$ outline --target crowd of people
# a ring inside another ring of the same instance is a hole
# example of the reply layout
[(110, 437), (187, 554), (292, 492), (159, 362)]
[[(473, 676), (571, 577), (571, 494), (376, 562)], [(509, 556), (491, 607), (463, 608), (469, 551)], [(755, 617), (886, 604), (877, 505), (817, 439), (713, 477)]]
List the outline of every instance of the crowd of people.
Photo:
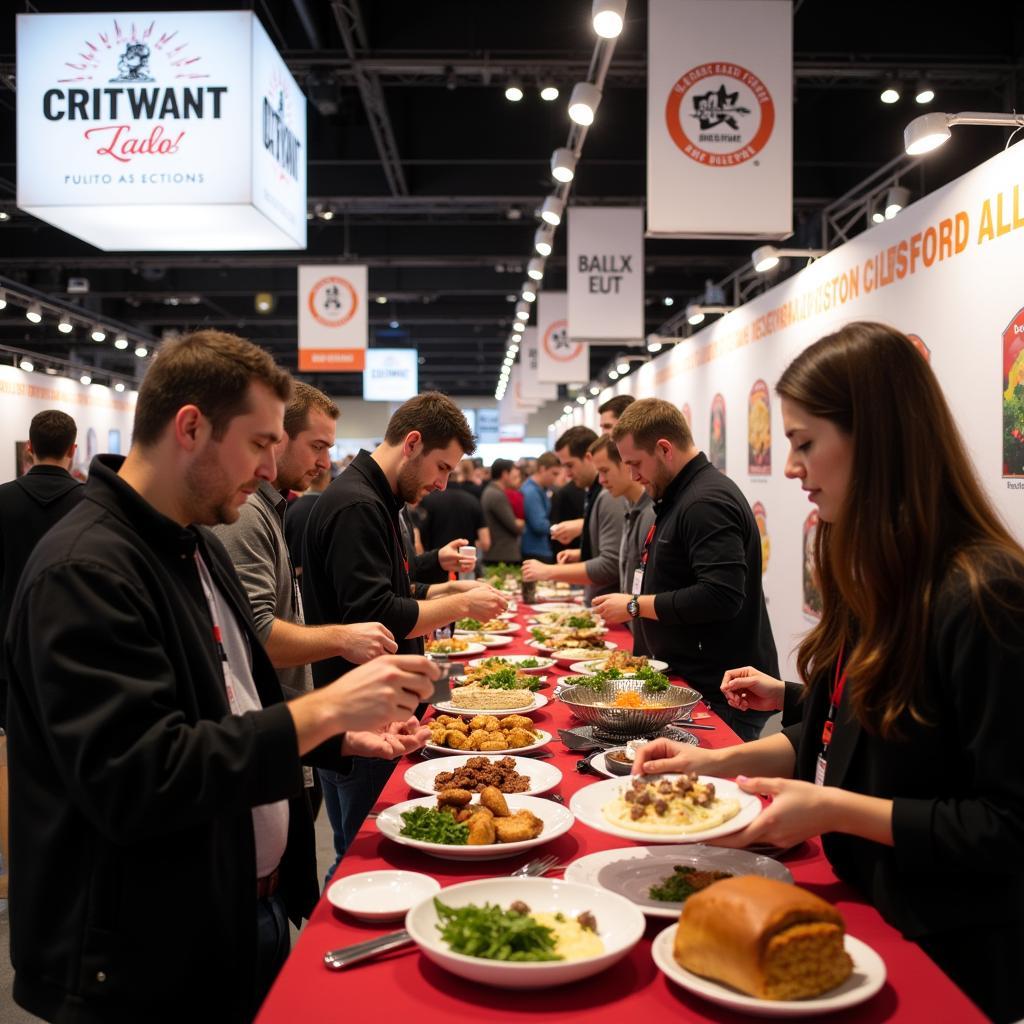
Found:
[[(783, 682), (762, 583), (760, 535), (744, 494), (700, 452), (679, 409), (669, 401), (618, 396), (600, 407), (600, 432), (572, 426), (535, 458), (480, 465), (466, 418), (446, 395), (422, 393), (394, 412), (382, 442), (331, 473), (339, 408), (320, 390), (293, 380), (262, 350), (237, 336), (204, 330), (163, 345), (140, 388), (128, 456), (98, 455), (83, 487), (67, 474), (76, 439), (72, 417), (52, 410), (36, 415), (29, 430), (33, 469), (0, 489), (0, 624), (5, 630), (0, 682), (11, 761), (10, 906), (16, 1001), (47, 1020), (160, 1021), (190, 1015), (198, 991), (210, 1020), (250, 1020), (289, 950), (289, 924), (307, 917), (319, 895), (311, 822), (322, 805), (333, 830), (337, 867), (401, 757), (427, 740), (421, 718), (440, 670), (424, 656), (424, 638), (460, 618), (493, 619), (508, 601), (481, 577), (486, 564), (520, 564), (523, 580), (576, 583), (607, 624), (628, 623), (635, 652), (665, 661), (746, 743), (719, 751), (656, 740), (640, 750), (634, 771), (735, 775), (745, 790), (774, 797), (766, 812), (726, 844), (791, 844), (821, 833), (830, 863), (952, 976), (997, 1021), (1024, 1013), (1014, 969), (1024, 958), (1024, 885), (1015, 864), (1024, 847), (1024, 777), (1007, 724), (1021, 717), (1020, 663), (1024, 650), (1024, 553), (982, 492), (934, 374), (906, 337), (880, 324), (853, 324), (800, 353), (777, 384), (790, 451), (786, 468), (820, 510), (815, 555), (824, 613), (798, 649), (799, 682)], [(784, 731), (760, 739), (767, 717), (782, 710)]]

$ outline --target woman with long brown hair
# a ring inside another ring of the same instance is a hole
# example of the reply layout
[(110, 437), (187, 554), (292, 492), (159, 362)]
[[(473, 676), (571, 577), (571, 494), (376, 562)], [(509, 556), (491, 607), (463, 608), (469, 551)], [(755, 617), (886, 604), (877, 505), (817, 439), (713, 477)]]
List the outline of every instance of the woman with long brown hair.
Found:
[(785, 475), (799, 481), (820, 513), (815, 555), (823, 606), (821, 620), (801, 642), (796, 663), (806, 687), (774, 680), (752, 667), (727, 672), (721, 688), (737, 708), (784, 709), (784, 732), (734, 748), (710, 751), (658, 740), (643, 748), (633, 771), (648, 773), (685, 770), (736, 778), (745, 791), (770, 795), (773, 801), (752, 824), (722, 845), (768, 842), (785, 848), (817, 834), (837, 875), (857, 887), (896, 928), (915, 941), (997, 1022), (1024, 1017), (1024, 989), (1018, 977), (1024, 958), (1024, 764), (1016, 734), (1024, 715), (1024, 553), (983, 493), (937, 379), (907, 337), (882, 324), (853, 323), (809, 347), (792, 362), (778, 382), (784, 426), (791, 445)]

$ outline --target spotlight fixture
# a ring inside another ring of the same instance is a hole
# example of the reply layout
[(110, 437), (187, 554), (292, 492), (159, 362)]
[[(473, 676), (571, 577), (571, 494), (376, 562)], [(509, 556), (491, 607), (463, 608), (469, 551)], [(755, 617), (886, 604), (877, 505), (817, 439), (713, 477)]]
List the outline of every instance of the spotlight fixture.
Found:
[(51, 366), (44, 367), (44, 371), (47, 375), (54, 376), (58, 375), (58, 368)]
[(955, 114), (941, 113), (936, 112), (921, 115), (910, 122), (904, 130), (905, 152), (910, 155), (918, 155), (931, 151), (944, 143), (950, 136), (950, 127), (957, 125), (975, 125), (1014, 128), (1024, 127), (1024, 114), (967, 111)]
[(614, 381), (618, 379), (619, 375), (616, 369), (612, 369), (608, 371), (608, 376), (610, 380)]
[(400, 321), (392, 319), (394, 320), (389, 321), (389, 328), (393, 330), (397, 330), (400, 326)]
[(537, 295), (534, 286), (531, 282), (527, 281), (523, 283), (521, 292), (523, 300), (529, 303), (533, 303), (536, 299)]
[(582, 405), (586, 404), (587, 400), (587, 396), (581, 392), (577, 397), (578, 404)]
[(19, 363), (19, 367), (26, 372), (32, 372), (35, 368), (33, 363), (28, 357), (23, 357)]
[(662, 301), (664, 306), (669, 307), (674, 306), (674, 298), (671, 296), (665, 296)]
[(269, 292), (257, 292), (254, 298), (254, 305), (257, 312), (261, 314), (266, 314), (271, 312), (275, 306), (275, 298), (273, 294)]
[(884, 223), (885, 219), (885, 202), (884, 197), (878, 196), (871, 203), (869, 214), (869, 223), (876, 224)]
[(378, 295), (375, 300), (377, 304), (381, 304), (382, 305), (388, 303), (388, 297), (384, 295)]
[(623, 358), (615, 367), (620, 376), (624, 376), (628, 374), (630, 369), (630, 363)]
[(596, 385), (592, 385), (589, 390), (591, 396), (594, 397), (598, 396), (600, 393), (600, 387)]
[(572, 412), (572, 407), (570, 404), (566, 404), (563, 408), (563, 413), (567, 415)]
[(513, 102), (518, 102), (522, 100), (524, 95), (523, 89), (521, 83), (518, 78), (513, 77), (509, 81), (505, 89), (505, 96), (508, 101)]
[(546, 257), (551, 254), (553, 247), (553, 240), (554, 232), (551, 226), (544, 224), (539, 227), (535, 233), (534, 240), (534, 247), (536, 252), (540, 255)]
[(61, 316), (57, 326), (58, 332), (65, 334), (70, 333), (73, 329), (73, 324), (67, 314)]
[(140, 344), (135, 348), (134, 352), (135, 356), (139, 358), (143, 358), (147, 357), (149, 353), (148, 348), (144, 345)]
[(42, 311), (39, 302), (34, 302), (26, 308), (25, 316), (31, 323), (36, 324), (40, 323), (42, 320)]
[(79, 377), (80, 383), (84, 386), (89, 386), (92, 382), (92, 377), (88, 373), (84, 373)]
[(558, 98), (560, 93), (556, 84), (548, 78), (541, 83), (540, 94), (541, 99), (547, 102), (552, 102)]
[(121, 381), (117, 381), (114, 385), (114, 389), (116, 392), (123, 393), (125, 390), (125, 384)]
[(527, 267), (527, 274), (529, 278), (535, 281), (543, 280), (545, 263), (544, 259), (539, 257), (534, 257), (529, 260)]
[(558, 226), (561, 221), (564, 208), (564, 200), (553, 194), (545, 199), (541, 209), (541, 219), (546, 223), (553, 226)]
[(894, 77), (890, 76), (884, 81), (880, 95), (881, 102), (890, 105), (897, 103), (901, 97), (900, 84)]
[(885, 201), (884, 216), (886, 220), (891, 220), (910, 202), (910, 193), (909, 189), (899, 186), (893, 186), (888, 189)]
[(579, 82), (573, 87), (568, 110), (569, 116), (572, 121), (582, 126), (588, 126), (592, 124), (602, 96), (601, 90), (591, 82)]
[(7, 307), (6, 291), (4, 289), (0, 289), (0, 311)]
[(782, 257), (805, 257), (815, 259), (825, 255), (826, 250), (820, 249), (798, 248), (780, 248), (770, 245), (766, 245), (756, 248), (752, 254), (751, 261), (756, 272), (763, 273), (777, 266)]
[(550, 162), (551, 175), (554, 179), (562, 183), (567, 183), (573, 180), (577, 159), (573, 151), (565, 147), (560, 147), (553, 152)]
[(652, 334), (648, 338), (646, 347), (648, 351), (653, 354), (661, 351), (663, 344), (661, 340), (657, 336)]
[(6, 210), (0, 210), (0, 222), (5, 222), (11, 220), (11, 214)]
[(705, 318), (705, 313), (699, 304), (695, 303), (691, 303), (687, 305), (686, 312), (687, 322), (692, 326), (696, 326), (703, 322)]
[(517, 319), (524, 322), (523, 326), (525, 326), (525, 321), (529, 320), (529, 304), (524, 300), (517, 303), (516, 314)]
[(626, 0), (594, 0), (592, 7), (592, 22), (594, 30), (599, 37), (611, 39), (618, 37), (622, 31), (626, 6)]
[(115, 339), (114, 344), (115, 349), (123, 351), (127, 349), (129, 345), (129, 341), (123, 333), (119, 333)]
[(102, 343), (106, 338), (106, 331), (102, 326), (97, 324), (93, 328), (90, 335), (93, 341), (97, 343)]
[(926, 78), (923, 77), (918, 79), (915, 89), (915, 102), (922, 105), (927, 104), (933, 101), (935, 97), (934, 89)]

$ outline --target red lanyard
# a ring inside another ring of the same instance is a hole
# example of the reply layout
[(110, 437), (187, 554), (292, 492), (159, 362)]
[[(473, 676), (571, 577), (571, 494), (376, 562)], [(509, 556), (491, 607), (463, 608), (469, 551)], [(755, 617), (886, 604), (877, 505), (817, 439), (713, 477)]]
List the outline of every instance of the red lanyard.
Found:
[(835, 677), (831, 695), (828, 717), (823, 726), (822, 737), (823, 755), (826, 754), (834, 732), (835, 721), (847, 679), (847, 674), (843, 666), (844, 647), (841, 645), (836, 665)]
[(649, 549), (655, 534), (656, 528), (656, 524), (652, 524), (645, 539), (640, 562), (642, 568), (646, 568), (649, 556)]
[(406, 550), (393, 521), (388, 517), (389, 524), (390, 524), (397, 547), (401, 556), (406, 576), (409, 577), (410, 569), (410, 565)]

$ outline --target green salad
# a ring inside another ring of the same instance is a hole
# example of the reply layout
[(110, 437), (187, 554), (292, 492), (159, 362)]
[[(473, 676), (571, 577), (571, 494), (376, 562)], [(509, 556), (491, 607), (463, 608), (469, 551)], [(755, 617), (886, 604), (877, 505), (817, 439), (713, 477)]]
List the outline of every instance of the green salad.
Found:
[(589, 675), (575, 680), (574, 684), (596, 689), (609, 681), (627, 678), (636, 678), (645, 681), (641, 691), (648, 693), (666, 692), (670, 685), (668, 677), (662, 673), (656, 671), (648, 665), (636, 670), (626, 671), (614, 668), (600, 670)]
[(435, 898), (434, 902), (440, 922), (437, 926), (441, 936), (453, 952), (486, 959), (514, 962), (532, 962), (562, 960), (555, 952), (555, 938), (553, 930), (540, 924), (528, 914), (486, 903), (482, 908), (473, 904), (453, 909)]
[(467, 631), (478, 631), (482, 629), (482, 621), (471, 617), (457, 620), (455, 624), (457, 629)]
[(493, 689), (516, 690), (527, 689), (534, 691), (541, 689), (543, 685), (539, 679), (534, 677), (521, 678), (517, 676), (516, 667), (506, 665), (476, 678), (473, 684), (486, 688)]
[(438, 811), (435, 807), (420, 806), (400, 814), (404, 824), (399, 834), (408, 838), (420, 841), (446, 845), (467, 845), (469, 833), (468, 825), (456, 822), (451, 814)]
[(674, 865), (673, 874), (649, 888), (648, 894), (651, 899), (676, 903), (685, 901), (689, 896), (715, 882), (733, 877), (730, 873), (718, 871), (700, 871), (692, 866)]

